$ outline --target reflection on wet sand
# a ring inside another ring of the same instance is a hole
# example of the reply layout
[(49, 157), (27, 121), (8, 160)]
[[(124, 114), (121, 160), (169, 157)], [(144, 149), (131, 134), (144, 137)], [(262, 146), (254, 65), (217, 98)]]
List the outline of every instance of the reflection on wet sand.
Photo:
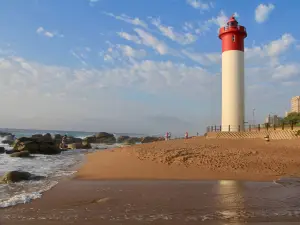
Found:
[[(220, 215), (226, 219), (236, 219), (240, 216), (243, 211), (244, 213), (244, 203), (245, 201), (243, 195), (243, 183), (236, 181), (224, 180), (222, 180), (218, 182), (218, 197), (216, 200), (220, 205), (219, 207), (223, 209), (224, 210), (219, 211)], [(237, 225), (241, 223), (236, 223)]]
[(250, 223), (254, 225), (265, 225), (268, 221), (267, 225), (285, 225), (300, 221), (300, 186), (287, 184), (286, 180), (278, 184), (267, 182), (260, 182), (212, 181), (125, 181), (73, 181), (61, 183), (51, 191), (44, 194), (43, 198), (26, 205), (21, 205), (0, 211), (0, 224), (2, 219), (5, 225), (37, 225), (41, 224), (48, 225), (62, 224), (62, 220), (68, 224), (80, 225), (85, 224), (105, 224), (109, 225), (120, 224), (128, 225), (143, 224), (178, 225), (194, 225), (198, 224), (213, 225), (242, 225)]

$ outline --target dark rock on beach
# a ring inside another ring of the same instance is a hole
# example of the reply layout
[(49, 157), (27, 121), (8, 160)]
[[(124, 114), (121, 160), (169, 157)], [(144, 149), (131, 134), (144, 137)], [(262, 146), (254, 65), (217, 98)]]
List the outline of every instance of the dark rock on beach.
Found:
[(5, 153), (5, 148), (4, 147), (0, 147), (0, 154)]
[(30, 173), (21, 171), (10, 171), (12, 172), (8, 172), (3, 176), (1, 177), (0, 182), (1, 183), (11, 183), (20, 182), (26, 180), (30, 180), (30, 179), (32, 175)]
[(14, 135), (10, 134), (2, 137), (3, 138), (2, 143), (3, 144), (7, 144), (11, 145), (14, 141)]
[(16, 152), (18, 151), (12, 150), (5, 150), (6, 155), (7, 154), (11, 154)]
[(58, 154), (61, 152), (57, 145), (56, 145), (55, 141), (50, 134), (46, 134), (44, 135), (35, 135), (30, 138), (26, 137), (22, 137), (16, 140), (13, 146), (13, 150), (16, 151), (27, 151), (31, 154), (45, 154), (47, 155)]
[(165, 139), (162, 137), (154, 137), (146, 136), (148, 137), (144, 137), (141, 139), (141, 143), (149, 143), (158, 141), (162, 141)]
[(109, 133), (104, 132), (100, 132), (93, 136), (87, 137), (83, 140), (86, 141), (89, 143), (99, 143), (108, 144), (112, 144), (116, 143), (116, 139), (114, 135)]
[(23, 181), (34, 180), (40, 180), (46, 178), (43, 176), (37, 176), (28, 172), (20, 171), (11, 171), (6, 173), (1, 177), (0, 178), (0, 185), (1, 183), (4, 184), (15, 183)]
[(12, 133), (4, 132), (0, 132), (0, 137), (10, 136), (14, 135)]
[(27, 151), (22, 151), (20, 152), (15, 152), (11, 154), (10, 153), (10, 157), (14, 157), (25, 158), (30, 158), (34, 156), (31, 156), (29, 152)]
[(129, 137), (131, 136), (120, 136), (119, 138), (118, 136), (117, 143), (122, 143), (131, 138)]

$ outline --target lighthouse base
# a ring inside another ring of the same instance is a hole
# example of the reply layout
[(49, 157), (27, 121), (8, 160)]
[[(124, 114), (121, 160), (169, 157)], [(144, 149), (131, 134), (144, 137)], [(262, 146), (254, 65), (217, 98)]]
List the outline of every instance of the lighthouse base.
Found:
[(227, 125), (229, 126), (223, 125), (221, 131), (224, 132), (240, 132), (245, 130), (244, 127), (245, 126), (235, 125)]

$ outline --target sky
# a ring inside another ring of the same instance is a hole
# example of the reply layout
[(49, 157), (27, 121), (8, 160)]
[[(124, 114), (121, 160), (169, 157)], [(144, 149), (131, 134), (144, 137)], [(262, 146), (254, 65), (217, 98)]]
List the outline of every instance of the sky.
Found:
[(179, 134), (188, 131), (192, 134), (196, 132), (203, 133), (208, 125), (221, 124), (221, 41), (218, 37), (218, 29), (226, 24), (227, 18), (234, 14), (241, 25), (246, 27), (248, 34), (245, 43), (246, 121), (253, 121), (253, 108), (255, 122), (263, 123), (267, 114), (277, 114), (283, 116), (290, 108), (291, 96), (300, 95), (300, 32), (298, 28), (300, 1), (289, 1), (289, 5), (280, 0), (261, 1), (221, 0), (102, 0), (2, 0), (0, 10), (0, 97), (2, 104), (0, 112), (0, 127), (13, 128), (48, 129), (142, 133), (161, 134), (167, 131)]

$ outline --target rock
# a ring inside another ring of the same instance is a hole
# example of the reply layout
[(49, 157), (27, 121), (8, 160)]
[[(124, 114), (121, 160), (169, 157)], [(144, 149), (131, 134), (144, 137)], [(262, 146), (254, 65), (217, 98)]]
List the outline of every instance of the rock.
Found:
[(32, 138), (25, 137), (21, 137), (19, 138), (15, 141), (21, 142), (30, 141), (34, 141), (34, 139)]
[(4, 140), (3, 139), (2, 144), (6, 144), (11, 145), (15, 142), (12, 140)]
[(96, 136), (90, 136), (85, 138), (84, 137), (84, 141), (87, 141), (89, 143), (96, 143), (97, 139), (96, 140)]
[(42, 137), (44, 136), (41, 134), (35, 134), (31, 136), (33, 137), (31, 138), (38, 139)]
[(82, 148), (85, 149), (91, 149), (92, 147), (90, 143), (86, 141), (82, 141)]
[(96, 143), (111, 144), (112, 144), (116, 143), (116, 139), (114, 135), (109, 133), (103, 132), (101, 132), (95, 135), (96, 139)]
[(39, 152), (41, 154), (49, 155), (58, 154), (62, 151), (58, 148), (57, 147), (54, 142), (44, 142), (42, 143), (41, 143), (39, 147), (40, 147)]
[(14, 135), (6, 135), (8, 136), (4, 136), (2, 142), (4, 144), (9, 144), (10, 145), (14, 143)]
[(136, 144), (137, 142), (141, 142), (141, 138), (133, 137), (130, 138), (124, 141), (126, 142), (123, 143), (130, 145)]
[(66, 142), (67, 144), (78, 143), (82, 143), (82, 139), (80, 138), (76, 138), (71, 136), (67, 138)]
[(67, 147), (69, 149), (75, 150), (76, 149), (82, 149), (83, 147), (81, 143), (71, 143), (73, 144), (68, 144)]
[(21, 171), (10, 171), (12, 172), (8, 172), (0, 179), (0, 183), (11, 183), (20, 182), (26, 180), (30, 180), (30, 179), (32, 175), (30, 173)]
[(43, 137), (38, 136), (35, 138), (25, 138), (23, 137), (16, 140), (14, 144), (13, 149), (15, 151), (27, 151), (31, 154), (48, 154), (46, 155), (58, 154), (61, 152), (52, 138), (51, 135), (47, 134), (42, 136)]
[(109, 133), (103, 132), (99, 132), (101, 133), (98, 133), (95, 135), (97, 139), (105, 138), (110, 137), (114, 137), (114, 135)]
[(55, 134), (54, 137), (55, 140), (59, 139), (60, 141), (62, 139), (62, 135), (60, 134)]
[(17, 157), (24, 158), (28, 158), (32, 157), (28, 151), (23, 151), (19, 152), (15, 152), (11, 154), (10, 153), (10, 157)]
[(10, 150), (6, 150), (5, 153), (7, 154), (11, 154), (16, 152), (18, 151)]
[(32, 154), (36, 154), (40, 152), (40, 146), (38, 142), (32, 141), (25, 141), (23, 142), (19, 142), (15, 143), (15, 145), (13, 149), (16, 151), (27, 151)]
[(117, 143), (122, 143), (131, 138), (129, 137), (131, 136), (120, 136), (119, 138), (118, 136)]
[(0, 154), (5, 153), (5, 148), (4, 147), (0, 147)]
[(40, 142), (53, 142), (54, 140), (52, 138), (51, 134), (49, 133), (46, 134), (41, 136), (42, 137), (37, 138), (37, 141)]
[(163, 137), (152, 137), (148, 136), (146, 137), (145, 137), (141, 139), (141, 143), (149, 143), (153, 142), (165, 140), (164, 139)]
[(13, 135), (12, 133), (4, 132), (0, 132), (0, 137), (10, 136), (14, 136)]

